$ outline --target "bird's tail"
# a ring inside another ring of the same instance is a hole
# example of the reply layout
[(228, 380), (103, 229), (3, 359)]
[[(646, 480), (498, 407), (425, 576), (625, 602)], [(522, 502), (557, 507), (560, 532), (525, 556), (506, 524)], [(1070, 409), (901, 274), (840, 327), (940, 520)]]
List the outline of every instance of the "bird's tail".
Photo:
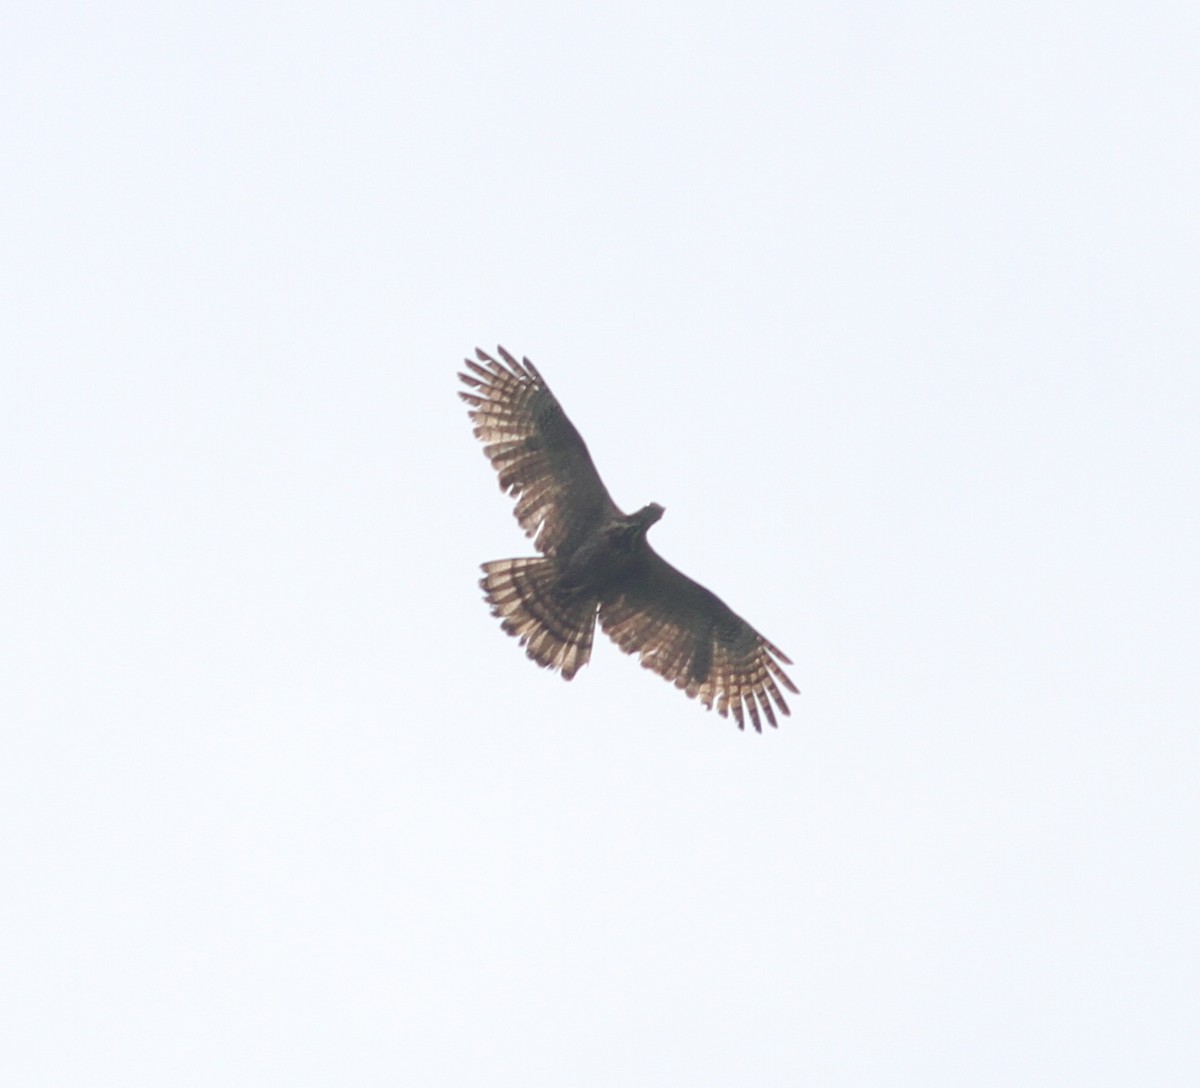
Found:
[(543, 556), (492, 561), (481, 565), (485, 575), (480, 582), (492, 611), (508, 634), (518, 638), (529, 657), (542, 667), (560, 670), (564, 679), (570, 680), (590, 658), (598, 604), (596, 599), (565, 593), (557, 588), (558, 572), (555, 562)]

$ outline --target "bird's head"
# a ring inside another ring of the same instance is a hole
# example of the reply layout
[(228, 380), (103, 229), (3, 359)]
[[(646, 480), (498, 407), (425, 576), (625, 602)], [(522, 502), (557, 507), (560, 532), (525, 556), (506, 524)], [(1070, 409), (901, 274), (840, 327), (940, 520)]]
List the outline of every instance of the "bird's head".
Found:
[(665, 511), (664, 507), (657, 503), (651, 502), (636, 512), (634, 517), (644, 532), (651, 526), (661, 519)]

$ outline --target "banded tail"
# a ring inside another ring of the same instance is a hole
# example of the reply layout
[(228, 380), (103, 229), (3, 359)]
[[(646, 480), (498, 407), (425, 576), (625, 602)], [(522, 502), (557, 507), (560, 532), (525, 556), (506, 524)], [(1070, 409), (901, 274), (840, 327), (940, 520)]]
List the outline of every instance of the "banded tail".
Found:
[(564, 679), (570, 680), (590, 659), (599, 602), (597, 598), (564, 593), (557, 588), (558, 572), (556, 562), (546, 557), (528, 557), (492, 561), (481, 565), (485, 575), (480, 583), (493, 612), (507, 633), (517, 638), (529, 657), (542, 667), (560, 671)]

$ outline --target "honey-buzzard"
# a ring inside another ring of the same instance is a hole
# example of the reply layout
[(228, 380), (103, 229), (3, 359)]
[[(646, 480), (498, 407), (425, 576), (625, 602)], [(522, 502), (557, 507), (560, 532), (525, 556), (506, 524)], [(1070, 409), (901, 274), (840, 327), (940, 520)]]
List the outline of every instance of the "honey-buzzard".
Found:
[(464, 360), (471, 373), (458, 375), (471, 391), (460, 391), (503, 490), (516, 499), (515, 516), (542, 555), (485, 562), (481, 588), (505, 631), (519, 640), (532, 660), (570, 680), (590, 658), (596, 620), (624, 652), (638, 655), (642, 663), (725, 717), (731, 709), (739, 728), (744, 728), (744, 707), (755, 729), (761, 733), (760, 709), (772, 727), (777, 725), (772, 701), (784, 715), (791, 713), (778, 686), (797, 691), (778, 663), (791, 661), (712, 593), (663, 560), (646, 540), (647, 531), (665, 512), (654, 502), (627, 516), (613, 502), (594, 465), (585, 444), (534, 365), (527, 358), (520, 362), (500, 347), (501, 362), (476, 348), (477, 360)]

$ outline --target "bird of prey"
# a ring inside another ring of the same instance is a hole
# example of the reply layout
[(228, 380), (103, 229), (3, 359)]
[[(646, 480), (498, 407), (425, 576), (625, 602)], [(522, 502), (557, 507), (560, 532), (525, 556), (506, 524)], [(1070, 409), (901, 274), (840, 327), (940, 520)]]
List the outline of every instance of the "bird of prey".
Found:
[(477, 347), (475, 360), (463, 360), (470, 373), (458, 374), (468, 389), (459, 391), (503, 490), (515, 499), (515, 517), (542, 555), (484, 562), (481, 586), (504, 631), (519, 639), (530, 659), (570, 680), (590, 658), (596, 620), (621, 649), (721, 715), (731, 714), (743, 730), (747, 711), (755, 730), (762, 733), (761, 713), (772, 727), (777, 725), (773, 704), (785, 715), (790, 713), (779, 686), (798, 692), (779, 664), (792, 662), (720, 599), (662, 559), (647, 541), (647, 530), (662, 517), (665, 508), (653, 502), (628, 516), (617, 507), (597, 472), (584, 441), (529, 358), (519, 362), (501, 346), (498, 360)]

